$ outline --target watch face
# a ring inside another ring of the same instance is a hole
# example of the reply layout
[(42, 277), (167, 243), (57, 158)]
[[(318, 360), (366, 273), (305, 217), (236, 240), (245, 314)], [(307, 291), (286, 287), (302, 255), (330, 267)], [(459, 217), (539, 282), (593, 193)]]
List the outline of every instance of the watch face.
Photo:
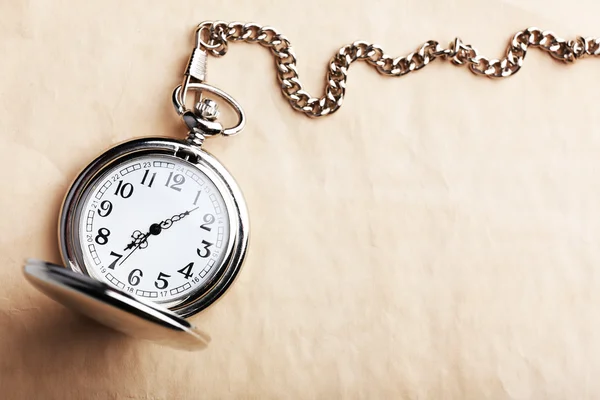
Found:
[(230, 249), (230, 215), (221, 188), (211, 179), (209, 171), (178, 157), (158, 153), (135, 155), (113, 163), (94, 179), (83, 193), (76, 208), (78, 216), (73, 230), (78, 235), (79, 251), (88, 274), (128, 293), (157, 302), (175, 305), (209, 284), (222, 265)]

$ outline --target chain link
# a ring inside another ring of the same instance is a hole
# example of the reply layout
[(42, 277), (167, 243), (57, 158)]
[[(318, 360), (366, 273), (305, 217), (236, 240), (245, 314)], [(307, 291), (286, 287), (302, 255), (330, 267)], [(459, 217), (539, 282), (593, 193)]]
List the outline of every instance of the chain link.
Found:
[(330, 60), (326, 76), (325, 94), (321, 98), (314, 97), (305, 91), (297, 73), (297, 60), (289, 40), (272, 27), (262, 26), (252, 23), (209, 21), (199, 25), (200, 47), (213, 56), (219, 57), (227, 54), (229, 41), (241, 41), (251, 43), (258, 43), (270, 50), (276, 61), (277, 74), (283, 95), (287, 98), (292, 108), (311, 117), (322, 117), (333, 113), (341, 107), (345, 93), (348, 68), (354, 61), (361, 60), (375, 67), (380, 74), (388, 76), (402, 76), (421, 69), (437, 58), (449, 61), (458, 66), (467, 66), (471, 72), (477, 75), (495, 78), (509, 77), (518, 72), (522, 65), (529, 47), (536, 47), (548, 53), (552, 58), (565, 63), (571, 63), (580, 58), (600, 55), (600, 38), (589, 38), (579, 37), (574, 40), (567, 41), (558, 37), (554, 33), (533, 27), (516, 33), (508, 45), (504, 59), (491, 59), (480, 55), (476, 49), (457, 38), (446, 48), (442, 47), (439, 42), (431, 40), (424, 43), (418, 50), (403, 57), (393, 58), (385, 54), (381, 47), (362, 41), (358, 41), (341, 48)]

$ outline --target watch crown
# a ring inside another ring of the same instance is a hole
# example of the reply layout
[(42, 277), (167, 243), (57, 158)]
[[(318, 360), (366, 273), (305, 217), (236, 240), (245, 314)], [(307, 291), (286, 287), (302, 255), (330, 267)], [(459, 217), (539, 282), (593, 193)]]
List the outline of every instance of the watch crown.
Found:
[(200, 102), (196, 105), (196, 110), (200, 117), (209, 121), (214, 121), (218, 118), (219, 114), (218, 105), (214, 100), (207, 98)]

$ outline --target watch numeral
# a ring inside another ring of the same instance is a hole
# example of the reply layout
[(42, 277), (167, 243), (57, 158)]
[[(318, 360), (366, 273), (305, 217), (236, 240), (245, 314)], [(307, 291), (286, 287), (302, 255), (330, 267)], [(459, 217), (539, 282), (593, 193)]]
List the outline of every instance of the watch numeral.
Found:
[(130, 183), (125, 183), (124, 185), (122, 180), (120, 180), (117, 187), (116, 192), (115, 190), (115, 195), (119, 195), (123, 198), (127, 198), (131, 197), (132, 194), (134, 189), (132, 184)]
[(91, 234), (87, 234), (87, 242), (92, 242), (93, 240), (93, 236)]
[(196, 195), (195, 199), (193, 203), (193, 205), (197, 205), (197, 202), (200, 196), (201, 192), (201, 190), (198, 190), (198, 191)]
[(116, 259), (107, 267), (110, 269), (114, 270), (117, 262), (123, 257), (121, 254), (116, 253), (112, 251), (111, 250), (110, 256), (116, 257)]
[(128, 281), (131, 286), (135, 286), (139, 284), (141, 280), (141, 277), (143, 277), (143, 272), (139, 269), (136, 269), (132, 270), (128, 277)]
[(108, 236), (110, 235), (110, 231), (106, 228), (100, 228), (96, 237), (95, 238), (95, 242), (100, 245), (104, 245), (108, 243)]
[(191, 271), (194, 264), (194, 262), (191, 262), (188, 264), (183, 268), (177, 271), (182, 274), (183, 274), (186, 279), (188, 279), (193, 275)]
[(161, 272), (160, 272), (157, 279), (154, 284), (156, 288), (161, 290), (167, 288), (168, 286), (168, 281), (164, 278), (168, 278), (172, 276)]
[(101, 217), (106, 217), (112, 212), (113, 208), (113, 206), (111, 202), (107, 200), (104, 200), (100, 205), (100, 209), (97, 214)]
[(204, 246), (202, 249), (198, 248), (197, 251), (198, 256), (199, 256), (202, 258), (206, 258), (210, 256), (211, 252), (212, 251), (208, 248), (214, 244), (204, 240), (203, 239), (202, 243)]
[[(181, 186), (185, 181), (185, 177), (181, 174), (175, 174), (175, 176), (173, 172), (170, 172), (169, 176), (165, 185), (166, 186), (171, 188), (177, 191), (181, 191), (182, 189), (178, 186)], [(172, 179), (175, 182), (172, 184), (170, 184)]]
[(143, 164), (143, 168), (150, 168), (151, 166), (151, 162), (144, 162)]
[(200, 226), (200, 228), (210, 232), (212, 228), (209, 225), (213, 224), (215, 222), (215, 218), (214, 215), (210, 214), (206, 214), (203, 218), (203, 219), (205, 223)]
[[(143, 185), (147, 184), (146, 183), (146, 181), (150, 172), (150, 170), (148, 169), (146, 169), (142, 180), (141, 183)], [(149, 181), (147, 185), (148, 187), (152, 187), (152, 185), (156, 176), (157, 173), (155, 171), (151, 176)]]

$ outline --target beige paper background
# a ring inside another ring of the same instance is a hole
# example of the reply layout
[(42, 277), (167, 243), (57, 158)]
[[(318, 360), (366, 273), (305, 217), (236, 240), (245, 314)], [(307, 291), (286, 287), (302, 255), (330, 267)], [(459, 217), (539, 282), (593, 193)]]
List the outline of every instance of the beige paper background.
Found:
[(597, 1), (382, 1), (155, 1), (1, 1), (0, 11), (0, 399), (171, 399), (220, 398), (591, 399), (600, 397), (599, 280), (600, 249), (600, 123), (598, 119), (600, 60), (586, 60), (566, 68), (536, 51), (528, 55), (524, 69), (512, 79), (497, 81), (476, 78), (464, 70), (440, 62), (404, 79), (385, 79), (363, 64), (351, 67), (345, 106), (332, 117), (313, 121), (291, 110), (278, 92), (271, 57), (258, 45), (233, 44), (226, 58), (210, 60), (208, 81), (228, 91), (242, 103), (250, 120), (244, 132), (235, 138), (212, 140), (205, 146), (229, 168), (245, 192), (252, 223), (251, 249), (245, 268), (233, 289), (220, 303), (192, 320), (214, 336), (210, 349), (199, 353), (178, 352), (127, 338), (82, 319), (35, 291), (23, 280), (20, 269), (24, 258), (33, 256), (59, 262), (55, 229), (59, 204), (73, 177), (97, 153), (119, 141), (146, 135), (182, 136), (183, 130), (170, 105), (170, 95), (189, 55), (193, 26), (205, 19), (252, 21), (277, 27), (294, 43), (302, 78), (310, 92), (321, 92), (326, 61), (342, 45), (358, 39), (378, 42), (391, 54), (406, 54), (428, 39), (451, 41), (457, 34), (489, 56), (501, 56), (507, 40), (516, 31), (534, 24), (564, 36), (599, 35)]

